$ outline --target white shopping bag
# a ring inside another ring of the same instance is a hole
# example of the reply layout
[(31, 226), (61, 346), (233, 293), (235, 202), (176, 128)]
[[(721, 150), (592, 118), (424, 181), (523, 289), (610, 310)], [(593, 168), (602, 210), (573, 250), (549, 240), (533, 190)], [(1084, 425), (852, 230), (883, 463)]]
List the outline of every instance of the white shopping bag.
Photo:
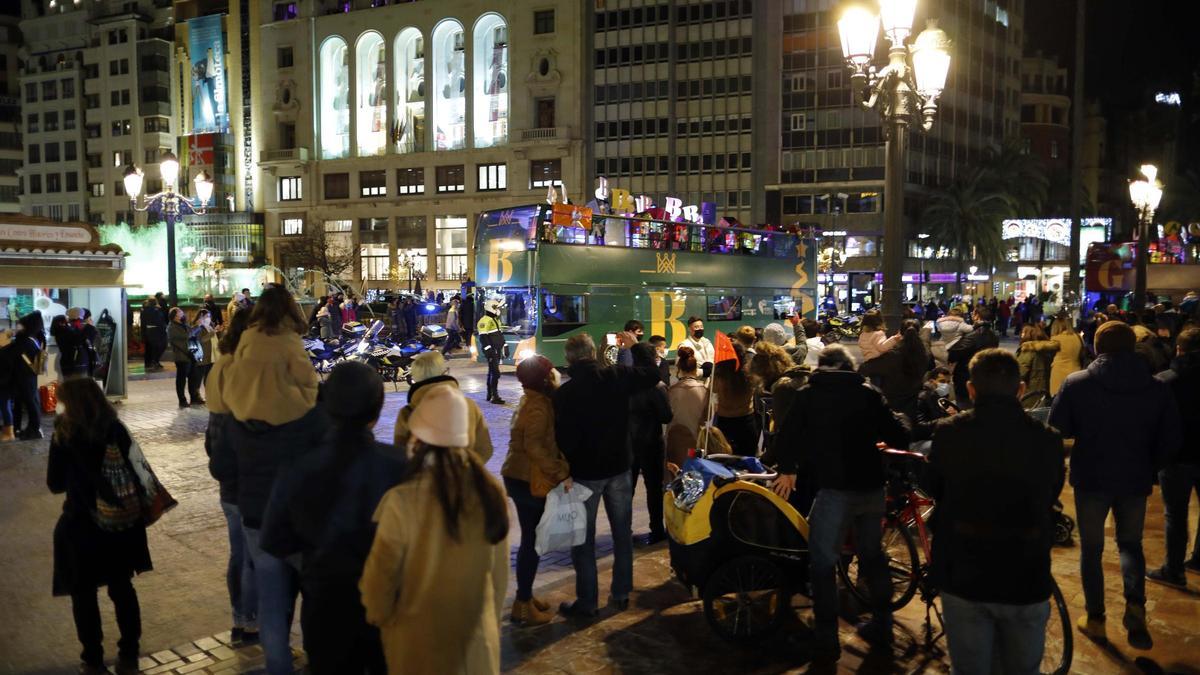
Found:
[(593, 492), (576, 482), (568, 493), (561, 482), (547, 494), (544, 512), (536, 530), (535, 550), (539, 556), (549, 552), (570, 550), (574, 546), (583, 544), (586, 539), (586, 508), (584, 503)]

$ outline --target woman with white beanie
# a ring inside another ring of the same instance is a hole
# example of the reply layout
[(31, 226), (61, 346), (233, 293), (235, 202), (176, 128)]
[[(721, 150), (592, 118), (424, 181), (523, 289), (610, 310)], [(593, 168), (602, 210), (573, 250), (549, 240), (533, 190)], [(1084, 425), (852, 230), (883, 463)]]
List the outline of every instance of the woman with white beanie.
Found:
[(389, 672), (442, 674), (446, 673), (500, 673), (499, 628), (509, 569), (508, 514), (504, 490), (468, 446), (469, 418), (467, 400), (455, 387), (434, 387), (409, 417), (409, 460), (406, 480), (386, 493), (374, 515), (379, 527), (359, 585), (368, 622), (379, 627)]

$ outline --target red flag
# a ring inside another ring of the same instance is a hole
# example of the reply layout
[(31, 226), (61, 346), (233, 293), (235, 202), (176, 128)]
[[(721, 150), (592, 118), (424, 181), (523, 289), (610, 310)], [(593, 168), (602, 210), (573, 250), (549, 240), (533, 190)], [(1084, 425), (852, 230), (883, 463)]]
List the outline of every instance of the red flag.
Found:
[(716, 340), (714, 354), (714, 364), (729, 360), (735, 361), (735, 368), (740, 368), (741, 365), (729, 336), (719, 331), (716, 331)]

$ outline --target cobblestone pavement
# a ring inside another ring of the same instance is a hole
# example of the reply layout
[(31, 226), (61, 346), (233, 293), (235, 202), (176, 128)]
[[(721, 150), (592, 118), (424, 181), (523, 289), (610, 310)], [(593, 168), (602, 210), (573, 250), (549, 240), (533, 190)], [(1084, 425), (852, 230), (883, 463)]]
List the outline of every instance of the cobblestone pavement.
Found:
[[(136, 580), (143, 610), (142, 668), (145, 673), (228, 673), (252, 671), (262, 666), (261, 648), (228, 646), (229, 613), (223, 572), (228, 549), (215, 483), (209, 478), (201, 438), (207, 415), (202, 408), (181, 410), (174, 405), (173, 374), (168, 371), (131, 384), (131, 395), (118, 409), (180, 506), (149, 530), (155, 570)], [(738, 671), (757, 673), (804, 672), (806, 660), (802, 640), (810, 613), (800, 608), (797, 621), (772, 640), (751, 650), (720, 643), (705, 623), (699, 603), (671, 578), (666, 550), (661, 546), (636, 553), (636, 589), (628, 612), (603, 611), (597, 621), (580, 623), (557, 620), (546, 627), (523, 629), (504, 623), (502, 660), (505, 670), (526, 673), (676, 673)], [(0, 571), (0, 608), (0, 673), (72, 673), (78, 652), (67, 598), (50, 597), (51, 533), (62, 501), (44, 489), (46, 441), (0, 445)], [(1074, 673), (1146, 672), (1200, 673), (1200, 577), (1191, 576), (1192, 591), (1182, 592), (1148, 583), (1149, 610), (1156, 648), (1141, 654), (1126, 646), (1120, 624), (1120, 578), (1110, 525), (1104, 568), (1113, 618), (1109, 627), (1114, 646), (1101, 650), (1076, 633)], [(870, 653), (845, 622), (842, 638), (845, 649), (839, 672), (948, 672), (947, 659), (919, 648), (924, 613), (918, 600), (898, 614), (897, 644), (889, 654)], [(465, 392), (483, 406), (497, 452), (487, 466), (498, 474), (508, 443), (508, 424), (520, 392), (514, 377), (505, 376), (500, 387), (509, 405), (500, 407), (484, 403), (483, 369), (458, 359), (452, 364)], [(567, 553), (544, 558), (537, 582), (537, 594), (555, 604), (573, 598), (573, 578)], [(1074, 617), (1083, 613), (1076, 548), (1055, 551), (1055, 573)], [(1150, 498), (1145, 539), (1148, 564), (1157, 566), (1163, 557), (1162, 503), (1157, 493)], [(377, 435), (390, 440), (395, 412), (404, 404), (405, 394), (389, 392)], [(606, 597), (611, 548), (607, 524), (600, 517), (601, 597)], [(109, 602), (101, 601), (110, 658), (115, 652), (116, 629)], [(635, 496), (635, 532), (645, 532), (647, 519), (643, 495)], [(1073, 497), (1063, 494), (1068, 513), (1073, 512)]]

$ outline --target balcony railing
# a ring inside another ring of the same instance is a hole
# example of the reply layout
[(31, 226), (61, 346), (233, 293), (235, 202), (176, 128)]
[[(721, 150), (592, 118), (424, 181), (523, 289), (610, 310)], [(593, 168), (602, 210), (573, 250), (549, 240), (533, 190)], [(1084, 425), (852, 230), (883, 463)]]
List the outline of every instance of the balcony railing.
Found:
[(309, 161), (309, 152), (307, 148), (303, 147), (298, 148), (267, 150), (260, 151), (260, 163), (292, 161)]
[(546, 127), (542, 128), (521, 129), (521, 141), (543, 140), (561, 138), (566, 137), (566, 129), (562, 127)]

